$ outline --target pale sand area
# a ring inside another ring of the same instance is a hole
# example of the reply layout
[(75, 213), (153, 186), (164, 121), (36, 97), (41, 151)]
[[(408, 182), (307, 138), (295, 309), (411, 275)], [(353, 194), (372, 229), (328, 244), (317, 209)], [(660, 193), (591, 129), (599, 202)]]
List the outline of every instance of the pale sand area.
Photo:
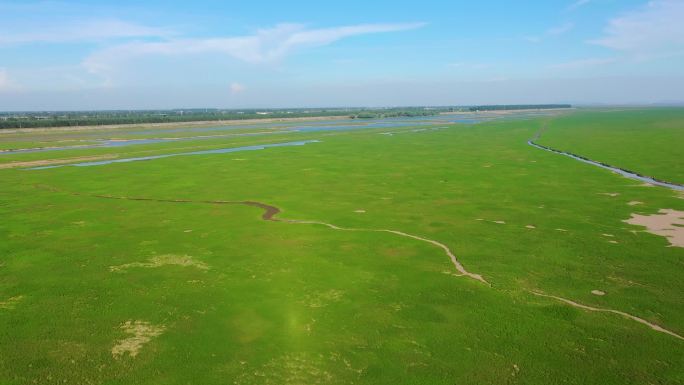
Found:
[(630, 219), (623, 221), (633, 225), (643, 226), (647, 228), (647, 232), (667, 238), (671, 245), (677, 247), (684, 247), (684, 211), (680, 211), (671, 209), (661, 209), (658, 214), (648, 215), (632, 214)]
[(12, 162), (4, 163), (0, 164), (0, 169), (21, 168), (26, 168), (65, 164), (77, 162), (84, 162), (106, 160), (118, 158), (118, 155), (114, 154), (112, 155), (106, 155), (82, 157), (69, 158), (55, 159), (49, 159), (29, 161), (24, 161)]

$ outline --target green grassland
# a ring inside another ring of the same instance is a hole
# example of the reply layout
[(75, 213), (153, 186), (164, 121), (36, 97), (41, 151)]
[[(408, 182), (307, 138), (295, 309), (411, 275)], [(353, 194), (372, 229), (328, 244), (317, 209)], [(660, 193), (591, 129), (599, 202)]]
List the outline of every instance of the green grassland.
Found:
[[(189, 147), (205, 149), (312, 139), (320, 143), (217, 155), (186, 156), (94, 167), (66, 167), (42, 170), (4, 169), (0, 173), (0, 384), (677, 384), (684, 383), (684, 341), (615, 314), (586, 311), (531, 293), (535, 291), (571, 299), (586, 305), (623, 311), (657, 324), (680, 335), (684, 334), (684, 249), (669, 246), (667, 240), (622, 222), (635, 212), (651, 214), (663, 208), (684, 210), (684, 200), (672, 190), (646, 187), (606, 171), (525, 144), (548, 121), (542, 144), (553, 145), (595, 121), (634, 122), (633, 113), (579, 113), (550, 118), (452, 126), (439, 130), (380, 135), (388, 129), (270, 135), (111, 148), (10, 155), (2, 162), (117, 153), (121, 157), (168, 153)], [(683, 175), (660, 164), (682, 165), (673, 140), (642, 142), (640, 131), (620, 131), (624, 148), (596, 158), (664, 178)], [(458, 275), (444, 250), (424, 242), (383, 232), (337, 230), (322, 225), (264, 221), (259, 208), (203, 201), (260, 201), (281, 208), (280, 218), (319, 221), (349, 228), (396, 230), (441, 242), (452, 250), (468, 271), (482, 275), (492, 286)], [(131, 336), (120, 327), (127, 321), (144, 321), (163, 330), (143, 343), (136, 356), (111, 354), (115, 344)], [(191, 257), (196, 264), (149, 266), (159, 256)], [(190, 201), (166, 202), (106, 198), (102, 196)], [(684, 113), (664, 112), (662, 127)], [(645, 113), (652, 122), (659, 121), (658, 111)], [(594, 289), (606, 291), (605, 297), (590, 294)], [(681, 136), (681, 125), (667, 129)], [(612, 122), (606, 132), (619, 132)]]
[(684, 108), (654, 108), (652, 109), (634, 109), (621, 111), (601, 110), (586, 110), (552, 121), (538, 142), (541, 144), (580, 155), (621, 168), (635, 171), (641, 174), (684, 185)]

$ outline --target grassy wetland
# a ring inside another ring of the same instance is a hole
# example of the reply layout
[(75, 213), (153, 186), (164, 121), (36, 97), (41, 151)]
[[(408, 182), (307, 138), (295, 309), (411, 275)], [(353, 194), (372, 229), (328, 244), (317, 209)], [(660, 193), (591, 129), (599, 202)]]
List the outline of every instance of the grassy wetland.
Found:
[[(683, 109), (549, 111), (542, 114), (473, 113), (441, 118), (393, 120), (388, 124), (330, 122), (333, 128), (302, 130), (322, 123), (218, 127), (214, 130), (144, 128), (0, 132), (0, 154), (0, 383), (7, 384), (551, 384), (684, 384), (684, 311), (683, 248), (676, 243), (681, 236), (684, 199), (680, 191), (647, 185), (526, 144), (542, 129), (538, 143), (676, 183), (684, 183), (681, 154), (684, 131)], [(98, 165), (79, 163), (170, 155), (176, 156)], [(243, 147), (250, 150), (207, 154), (178, 154)], [(461, 118), (476, 115), (478, 124), (452, 123)], [(125, 141), (162, 138), (166, 140), (130, 143)], [(639, 225), (650, 220), (663, 226)], [(267, 147), (295, 141), (297, 145)]]

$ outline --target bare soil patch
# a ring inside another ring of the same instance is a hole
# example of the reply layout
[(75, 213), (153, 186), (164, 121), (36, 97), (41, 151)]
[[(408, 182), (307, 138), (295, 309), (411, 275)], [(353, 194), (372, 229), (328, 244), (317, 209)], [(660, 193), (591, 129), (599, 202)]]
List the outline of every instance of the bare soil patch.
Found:
[(684, 247), (684, 211), (680, 211), (671, 209), (661, 209), (658, 214), (648, 215), (632, 214), (630, 219), (623, 221), (633, 225), (643, 226), (646, 227), (646, 231), (653, 234), (666, 237), (672, 246), (677, 247)]
[(132, 335), (131, 337), (121, 340), (112, 348), (111, 352), (114, 358), (118, 359), (128, 352), (131, 357), (136, 357), (141, 348), (153, 338), (162, 334), (165, 329), (164, 325), (153, 325), (147, 322), (137, 320), (139, 321), (127, 321), (119, 327), (128, 334)]
[(12, 162), (4, 163), (0, 164), (0, 169), (39, 167), (44, 166), (64, 164), (78, 162), (84, 162), (104, 160), (113, 159), (119, 156), (115, 154), (109, 154), (111, 155), (106, 155), (83, 157), (66, 158), (56, 159), (50, 159), (29, 161), (17, 162)]

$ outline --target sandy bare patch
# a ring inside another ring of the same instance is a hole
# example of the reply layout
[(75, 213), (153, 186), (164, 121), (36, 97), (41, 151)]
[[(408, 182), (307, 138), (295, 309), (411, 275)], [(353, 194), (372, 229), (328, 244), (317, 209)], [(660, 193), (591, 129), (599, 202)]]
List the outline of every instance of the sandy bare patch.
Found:
[(366, 210), (360, 209), (358, 210), (353, 211), (356, 213), (366, 213)]
[(186, 267), (195, 267), (199, 269), (206, 270), (210, 267), (203, 262), (194, 260), (193, 257), (185, 255), (162, 255), (160, 256), (155, 256), (149, 259), (148, 262), (136, 262), (115, 266), (110, 266), (110, 271), (115, 272), (119, 272), (127, 269), (136, 267), (151, 268), (156, 268), (169, 265), (174, 265)]
[(567, 232), (568, 230), (560, 228), (557, 228), (554, 230), (562, 232)]
[(532, 225), (526, 225), (525, 227), (529, 229), (536, 229), (536, 226)]
[(607, 193), (603, 192), (605, 193), (598, 193), (599, 195), (603, 195), (611, 197), (616, 197), (620, 195), (620, 193)]
[(111, 350), (113, 357), (117, 359), (127, 353), (132, 357), (135, 357), (144, 344), (148, 343), (154, 337), (161, 335), (166, 328), (162, 325), (153, 325), (147, 322), (137, 320), (139, 321), (127, 321), (119, 327), (123, 330), (123, 331), (133, 336), (119, 341)]
[(504, 221), (498, 220), (500, 221), (493, 221), (493, 223), (500, 224), (506, 224), (506, 222)]
[(643, 204), (643, 202), (637, 201), (632, 201), (628, 202), (629, 207), (630, 206), (634, 206)]
[(643, 226), (647, 228), (647, 232), (667, 238), (671, 245), (677, 247), (684, 247), (684, 211), (680, 211), (671, 209), (660, 209), (659, 214), (647, 215), (632, 214), (630, 219), (622, 221), (634, 225)]
[(71, 158), (51, 159), (29, 161), (4, 163), (0, 164), (0, 169), (21, 168), (39, 167), (44, 166), (64, 164), (76, 162), (83, 162), (113, 159), (118, 157), (118, 155), (102, 155), (100, 156), (78, 157)]
[(604, 296), (606, 293), (604, 291), (598, 290), (593, 290), (590, 292), (594, 295), (599, 296)]
[(16, 304), (22, 300), (24, 296), (22, 295), (18, 295), (20, 296), (15, 296), (8, 299), (4, 301), (0, 301), (0, 309), (5, 309), (10, 310), (15, 308)]
[(608, 243), (614, 244), (618, 244), (620, 242), (613, 240), (609, 240)]
[(608, 234), (604, 233), (603, 235), (602, 233), (602, 236), (607, 237), (614, 237), (614, 235), (612, 234)]

